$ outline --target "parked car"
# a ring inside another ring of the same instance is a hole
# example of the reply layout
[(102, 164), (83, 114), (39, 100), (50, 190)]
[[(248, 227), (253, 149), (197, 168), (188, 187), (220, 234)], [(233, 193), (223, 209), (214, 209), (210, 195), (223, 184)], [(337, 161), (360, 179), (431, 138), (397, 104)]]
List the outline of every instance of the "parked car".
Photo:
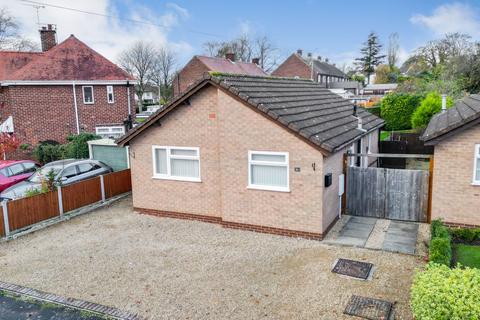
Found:
[(33, 161), (29, 160), (4, 160), (0, 162), (0, 192), (6, 189), (11, 186), (21, 182), (29, 178), (40, 166), (40, 165)]
[(97, 176), (113, 172), (112, 168), (100, 161), (94, 160), (84, 160), (68, 159), (52, 162), (47, 164), (35, 172), (30, 178), (3, 191), (0, 195), (0, 200), (11, 200), (24, 197), (28, 190), (37, 189), (41, 189), (43, 180), (45, 180), (49, 172), (53, 172), (55, 185), (66, 185)]

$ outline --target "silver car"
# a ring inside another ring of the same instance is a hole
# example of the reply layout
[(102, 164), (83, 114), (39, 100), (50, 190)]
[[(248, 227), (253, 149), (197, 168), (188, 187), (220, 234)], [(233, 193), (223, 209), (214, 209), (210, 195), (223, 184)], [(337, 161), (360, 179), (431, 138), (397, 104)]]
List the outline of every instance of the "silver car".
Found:
[(52, 172), (55, 178), (54, 179), (56, 185), (66, 185), (97, 176), (113, 172), (112, 168), (100, 161), (94, 160), (84, 160), (68, 159), (51, 162), (45, 165), (34, 173), (30, 178), (24, 181), (6, 189), (0, 195), (0, 200), (11, 200), (24, 197), (28, 190), (36, 189), (40, 190), (42, 186), (42, 181), (44, 181), (49, 173)]

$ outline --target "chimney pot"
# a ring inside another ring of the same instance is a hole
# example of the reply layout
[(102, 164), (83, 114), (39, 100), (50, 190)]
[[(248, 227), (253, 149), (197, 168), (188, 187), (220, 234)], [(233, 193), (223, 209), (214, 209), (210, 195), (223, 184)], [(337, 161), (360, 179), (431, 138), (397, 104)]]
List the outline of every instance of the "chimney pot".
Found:
[(226, 57), (225, 55), (226, 59), (227, 59), (233, 62), (235, 61), (235, 54), (231, 52), (226, 53)]
[(328, 63), (329, 61), (329, 59), (327, 58), (325, 58), (325, 62)]
[(260, 59), (258, 58), (254, 58), (252, 59), (252, 63), (253, 63), (257, 65), (259, 65), (259, 63)]
[(321, 56), (317, 56), (317, 60), (321, 61), (322, 59), (322, 57)]
[(46, 26), (42, 26), (40, 30), (39, 29), (42, 49), (43, 52), (47, 51), (57, 45), (56, 29), (55, 25), (49, 24)]
[(312, 53), (308, 52), (310, 53), (307, 53), (307, 55), (310, 59), (312, 57)]
[(302, 49), (298, 49), (297, 52), (298, 55), (302, 56), (303, 52), (303, 50)]

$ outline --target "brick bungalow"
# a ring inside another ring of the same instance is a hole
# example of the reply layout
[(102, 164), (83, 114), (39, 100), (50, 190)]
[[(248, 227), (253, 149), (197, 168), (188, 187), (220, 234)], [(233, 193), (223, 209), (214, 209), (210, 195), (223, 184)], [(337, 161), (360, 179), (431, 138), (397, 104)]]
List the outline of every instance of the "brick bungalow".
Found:
[(361, 109), (356, 111), (351, 103), (310, 80), (234, 75), (206, 75), (185, 92), (149, 118), (145, 123), (135, 128), (117, 141), (121, 146), (130, 145), (130, 151), (134, 210), (160, 216), (194, 219), (218, 223), (227, 227), (315, 239), (321, 239), (336, 220), (340, 209), (339, 182), (343, 169), (343, 154), (359, 145), (363, 152), (376, 151), (379, 130), (384, 121)]
[(43, 52), (12, 52), (0, 51), (0, 122), (13, 123), (9, 131), (15, 133), (22, 143), (34, 145), (41, 141), (50, 140), (64, 142), (67, 135), (84, 132), (110, 133), (117, 136), (125, 133), (123, 121), (135, 113), (133, 89), (135, 79), (72, 35), (57, 46), (55, 28), (50, 25), (40, 30)]
[(434, 165), (432, 191), (432, 219), (440, 218), (449, 224), (467, 226), (480, 226), (480, 95), (471, 95), (466, 97), (451, 108), (433, 117), (422, 137), (426, 145), (434, 146)]
[(302, 50), (300, 49), (288, 57), (283, 63), (279, 65), (277, 69), (272, 72), (272, 76), (285, 77), (296, 77), (306, 79), (311, 79), (319, 83), (326, 85), (332, 82), (340, 82), (347, 81), (348, 79), (347, 75), (340, 70), (333, 64), (328, 63), (328, 60), (322, 61), (321, 57), (314, 58), (310, 53), (305, 57)]
[(245, 62), (235, 61), (235, 55), (231, 53), (228, 53), (225, 58), (201, 56), (199, 55), (195, 56), (178, 72), (173, 81), (173, 90), (174, 96), (185, 91), (188, 87), (196, 81), (202, 78), (205, 73), (210, 72), (215, 72), (235, 74), (242, 74), (256, 76), (267, 76), (267, 73), (258, 66), (259, 59), (254, 58), (251, 63)]

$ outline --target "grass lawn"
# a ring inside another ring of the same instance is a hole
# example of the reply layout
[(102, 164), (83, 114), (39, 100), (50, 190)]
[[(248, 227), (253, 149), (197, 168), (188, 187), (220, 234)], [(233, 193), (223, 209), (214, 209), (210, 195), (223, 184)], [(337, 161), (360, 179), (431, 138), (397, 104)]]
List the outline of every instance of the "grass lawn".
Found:
[(458, 262), (465, 266), (477, 268), (480, 268), (480, 246), (473, 246), (460, 244), (455, 246), (457, 261)]
[(390, 136), (391, 132), (387, 131), (381, 131), (380, 136), (380, 141), (384, 141), (385, 140)]

